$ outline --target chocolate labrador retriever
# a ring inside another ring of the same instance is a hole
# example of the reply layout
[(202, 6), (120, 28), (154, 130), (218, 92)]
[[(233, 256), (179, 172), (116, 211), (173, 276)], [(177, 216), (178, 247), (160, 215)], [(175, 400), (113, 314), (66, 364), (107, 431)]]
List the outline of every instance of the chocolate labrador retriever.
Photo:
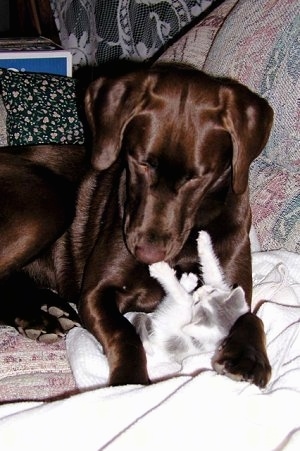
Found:
[[(161, 260), (169, 262), (179, 274), (185, 271), (199, 273), (196, 240), (199, 229), (208, 230), (228, 281), (243, 286), (249, 303), (251, 299), (251, 263), (248, 233), (251, 221), (247, 183), (250, 162), (260, 153), (267, 141), (272, 122), (272, 111), (267, 102), (242, 85), (227, 79), (217, 79), (196, 70), (174, 66), (155, 66), (117, 77), (102, 77), (93, 82), (87, 90), (84, 109), (94, 138), (91, 155), (81, 146), (41, 146), (2, 150), (0, 155), (1, 195), (0, 230), (1, 315), (3, 319), (30, 337), (49, 342), (78, 320), (65, 301), (77, 303), (81, 322), (103, 345), (110, 366), (110, 384), (148, 384), (145, 354), (139, 338), (122, 313), (132, 310), (151, 312), (164, 296), (161, 286), (149, 276), (148, 265)], [(237, 379), (249, 380), (262, 388), (268, 382), (271, 370), (266, 353), (263, 325), (254, 314), (247, 313), (238, 320), (215, 356), (214, 365), (217, 371)]]

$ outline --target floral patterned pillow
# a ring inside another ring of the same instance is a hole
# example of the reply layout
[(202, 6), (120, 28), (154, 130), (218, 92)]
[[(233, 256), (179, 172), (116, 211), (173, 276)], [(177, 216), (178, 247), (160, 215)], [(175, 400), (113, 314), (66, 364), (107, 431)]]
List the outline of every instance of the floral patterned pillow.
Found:
[(57, 143), (64, 144), (82, 144), (84, 141), (83, 127), (78, 115), (76, 100), (76, 93), (75, 80), (71, 78), (46, 74), (19, 72), (8, 70), (0, 69), (0, 82), (3, 100), (7, 113), (7, 140), (9, 145), (23, 145)]

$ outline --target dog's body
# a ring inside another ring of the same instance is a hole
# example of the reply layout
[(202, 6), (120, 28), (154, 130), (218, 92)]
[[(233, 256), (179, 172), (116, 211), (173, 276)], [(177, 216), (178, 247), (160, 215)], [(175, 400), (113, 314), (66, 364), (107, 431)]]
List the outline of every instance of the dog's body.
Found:
[[(198, 271), (196, 240), (198, 229), (208, 230), (229, 284), (242, 286), (249, 304), (251, 300), (251, 267), (249, 233), (251, 218), (247, 186), (249, 164), (261, 151), (267, 140), (272, 121), (272, 111), (266, 102), (239, 84), (210, 77), (200, 72), (176, 67), (155, 67), (147, 71), (140, 71), (117, 78), (100, 78), (91, 85), (86, 95), (86, 113), (93, 135), (92, 168), (83, 147), (40, 146), (15, 150), (10, 156), (11, 149), (4, 149), (0, 155), (1, 197), (0, 240), (0, 274), (3, 278), (1, 298), (4, 319), (25, 331), (40, 326), (51, 334), (60, 327), (44, 312), (37, 323), (30, 318), (39, 312), (41, 302), (35, 292), (36, 287), (55, 290), (61, 298), (78, 303), (81, 321), (103, 345), (109, 363), (111, 384), (148, 383), (144, 350), (132, 325), (122, 315), (129, 310), (152, 311), (159, 303), (164, 293), (160, 285), (150, 277), (147, 265), (165, 259), (178, 273)], [(261, 387), (266, 384), (270, 375), (270, 368), (266, 354), (263, 328), (258, 318), (248, 312), (236, 322), (216, 360), (219, 371), (252, 381)], [(20, 298), (29, 298), (37, 304), (25, 307)], [(54, 293), (43, 290), (53, 300)], [(24, 279), (24, 274), (31, 276), (29, 281)], [(15, 310), (15, 302), (22, 313)]]

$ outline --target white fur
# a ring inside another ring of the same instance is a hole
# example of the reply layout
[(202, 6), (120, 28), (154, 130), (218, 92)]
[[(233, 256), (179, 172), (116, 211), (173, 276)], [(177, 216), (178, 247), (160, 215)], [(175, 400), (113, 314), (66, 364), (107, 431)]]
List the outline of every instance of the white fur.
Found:
[(243, 289), (239, 287), (232, 289), (226, 282), (218, 260), (214, 252), (210, 237), (207, 232), (200, 231), (197, 241), (197, 246), (199, 258), (199, 263), (202, 267), (203, 285), (197, 289), (198, 280), (195, 274), (183, 274), (180, 281), (176, 278), (175, 271), (165, 262), (161, 262), (150, 265), (149, 269), (151, 276), (160, 282), (167, 294), (153, 314), (126, 314), (127, 318), (133, 323), (141, 337), (146, 352), (150, 354), (158, 353), (168, 360), (180, 362), (184, 358), (190, 355), (206, 351), (214, 351), (226, 336), (234, 323), (240, 316), (248, 311), (248, 306), (246, 302)]

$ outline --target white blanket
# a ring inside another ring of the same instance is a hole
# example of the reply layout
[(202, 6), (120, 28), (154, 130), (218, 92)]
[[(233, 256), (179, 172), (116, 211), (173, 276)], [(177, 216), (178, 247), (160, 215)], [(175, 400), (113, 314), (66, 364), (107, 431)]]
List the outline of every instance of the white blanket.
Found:
[[(268, 353), (273, 369), (271, 381), (263, 391), (246, 382), (237, 382), (216, 374), (211, 368), (208, 354), (197, 363), (198, 369), (204, 369), (196, 376), (187, 375), (189, 371), (194, 369), (195, 361), (191, 362), (174, 376), (146, 387), (135, 386), (96, 388), (64, 400), (48, 403), (17, 403), (0, 406), (0, 450), (19, 450), (27, 446), (31, 451), (60, 449), (84, 451), (109, 450), (141, 450), (168, 449), (179, 450), (186, 449), (190, 451), (202, 449), (211, 450), (221, 449), (237, 451), (300, 450), (300, 255), (279, 251), (253, 253), (254, 306), (262, 299), (269, 300), (257, 310), (266, 328)], [(69, 335), (69, 354), (75, 377), (81, 387), (99, 383), (99, 373), (95, 373), (94, 363), (99, 362), (99, 353), (96, 357), (91, 354), (93, 347), (83, 348), (88, 343), (76, 337), (78, 348), (75, 355), (70, 344), (75, 343), (75, 336)], [(102, 360), (100, 372), (106, 367)], [(102, 373), (104, 383), (107, 375)]]

